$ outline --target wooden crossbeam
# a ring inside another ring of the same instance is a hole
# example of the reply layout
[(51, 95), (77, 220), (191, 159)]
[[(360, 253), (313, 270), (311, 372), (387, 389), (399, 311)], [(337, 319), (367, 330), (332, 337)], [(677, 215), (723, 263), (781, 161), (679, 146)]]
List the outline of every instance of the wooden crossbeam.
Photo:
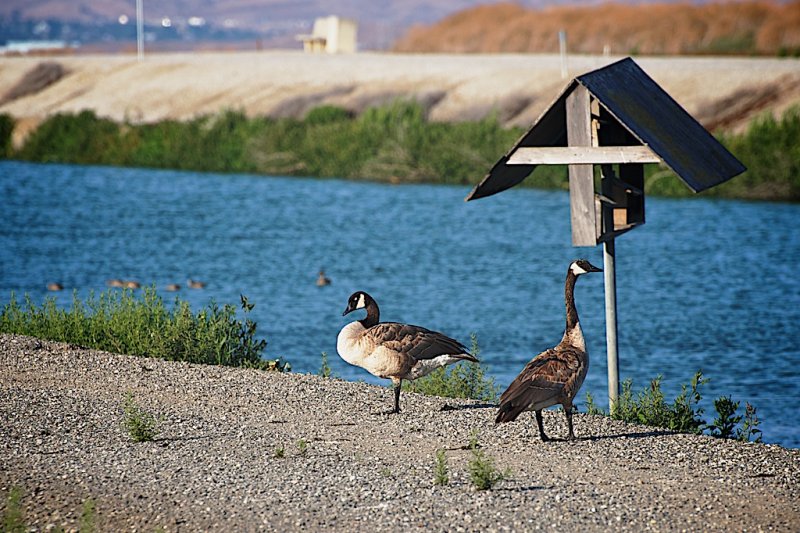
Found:
[(638, 163), (657, 163), (661, 161), (647, 146), (601, 146), (597, 147), (585, 146), (570, 146), (566, 147), (520, 147), (512, 153), (506, 164), (511, 165), (569, 164), (615, 164)]

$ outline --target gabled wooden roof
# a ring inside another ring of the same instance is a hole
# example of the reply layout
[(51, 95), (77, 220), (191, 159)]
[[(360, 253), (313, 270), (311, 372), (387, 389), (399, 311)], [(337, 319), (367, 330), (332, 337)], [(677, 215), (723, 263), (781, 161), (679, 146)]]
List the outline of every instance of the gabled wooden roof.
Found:
[(725, 182), (747, 169), (630, 58), (625, 59), (573, 79), (551, 105), (505, 156), (496, 162), (492, 169), (467, 197), (467, 201), (489, 196), (507, 189), (519, 183), (533, 171), (535, 165), (506, 164), (519, 147), (550, 147), (567, 146), (566, 115), (566, 98), (579, 84), (585, 87), (604, 109), (642, 144), (646, 146), (680, 177), (696, 193)]

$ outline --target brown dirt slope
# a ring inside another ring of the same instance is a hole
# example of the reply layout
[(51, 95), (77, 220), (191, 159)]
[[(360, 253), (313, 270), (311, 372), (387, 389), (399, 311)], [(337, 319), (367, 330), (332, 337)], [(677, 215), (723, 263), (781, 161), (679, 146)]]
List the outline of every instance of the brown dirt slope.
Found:
[(558, 52), (557, 33), (566, 30), (569, 51), (575, 53), (602, 53), (605, 47), (613, 54), (762, 54), (766, 55), (793, 54), (800, 52), (800, 0), (782, 4), (760, 1), (700, 4), (668, 4), (625, 5), (613, 3), (591, 6), (566, 6), (532, 11), (512, 3), (486, 5), (462, 11), (430, 26), (415, 26), (395, 44), (395, 51), (405, 52), (476, 53), (514, 52)]

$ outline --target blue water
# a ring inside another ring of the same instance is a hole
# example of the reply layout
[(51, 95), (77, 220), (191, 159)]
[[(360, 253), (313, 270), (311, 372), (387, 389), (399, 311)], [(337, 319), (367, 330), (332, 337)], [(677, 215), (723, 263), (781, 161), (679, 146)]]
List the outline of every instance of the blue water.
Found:
[[(463, 203), (468, 188), (444, 186), (397, 186), (341, 181), (0, 162), (0, 301), (8, 302), (11, 292), (30, 294), (37, 303), (49, 294), (67, 306), (75, 289), (81, 297), (104, 289), (107, 278), (124, 278), (157, 285), (169, 302), (174, 297), (163, 286), (193, 278), (207, 282), (205, 290), (182, 290), (180, 295), (198, 309), (210, 301), (237, 304), (242, 293), (257, 305), (251, 314), (268, 342), (267, 356), (284, 356), (298, 372), (318, 372), (321, 351), (327, 352), (334, 372), (345, 379), (379, 381), (336, 358), (336, 334), (353, 316), (341, 317), (349, 295), (358, 288), (370, 292), (380, 304), (383, 320), (409, 322), (440, 330), (469, 344), (470, 332), (476, 332), (491, 373), (503, 388), (532, 356), (559, 341), (564, 325), (563, 282), (569, 260), (582, 256), (602, 267), (602, 249), (571, 247), (567, 193), (516, 189), (477, 202)], [(699, 368), (712, 380), (704, 389), (707, 416), (711, 398), (725, 394), (757, 406), (765, 441), (800, 447), (800, 416), (796, 404), (800, 397), (800, 280), (800, 205), (695, 199), (675, 200), (648, 198), (647, 224), (617, 239), (618, 306), (621, 376), (640, 386), (662, 373), (664, 389), (673, 397)], [(578, 281), (576, 300), (592, 360), (585, 386), (603, 406), (606, 388), (603, 275), (588, 275)], [(332, 278), (332, 285), (320, 288), (314, 283), (320, 267)], [(48, 294), (47, 282), (62, 282), (66, 291)]]

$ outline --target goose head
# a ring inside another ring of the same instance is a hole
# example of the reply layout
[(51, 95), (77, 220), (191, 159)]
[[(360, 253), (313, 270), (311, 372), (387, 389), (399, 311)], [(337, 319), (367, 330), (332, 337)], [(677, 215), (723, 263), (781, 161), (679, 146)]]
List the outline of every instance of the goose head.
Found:
[(361, 291), (357, 291), (350, 296), (348, 300), (348, 304), (342, 316), (344, 316), (353, 311), (360, 309), (365, 309), (369, 305), (374, 302), (371, 296), (365, 292)]
[(602, 269), (598, 268), (591, 264), (588, 260), (584, 259), (579, 259), (571, 262), (569, 269), (576, 277), (586, 273), (595, 272), (602, 272)]

